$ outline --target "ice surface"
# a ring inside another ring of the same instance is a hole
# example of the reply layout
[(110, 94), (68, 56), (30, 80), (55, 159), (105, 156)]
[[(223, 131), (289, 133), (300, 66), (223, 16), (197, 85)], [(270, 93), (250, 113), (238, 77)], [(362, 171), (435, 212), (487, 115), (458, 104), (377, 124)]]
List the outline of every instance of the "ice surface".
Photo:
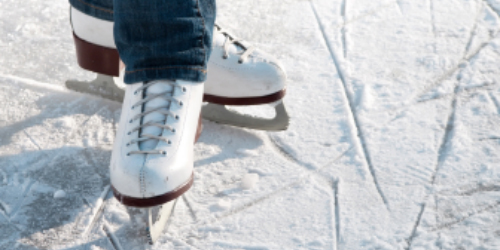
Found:
[(57, 199), (64, 198), (66, 196), (66, 192), (63, 190), (59, 190), (54, 193), (54, 198)]
[[(108, 167), (121, 104), (67, 91), (62, 87), (67, 79), (90, 80), (93, 75), (80, 69), (76, 63), (68, 16), (68, 1), (2, 0), (0, 4), (0, 115), (0, 249), (97, 249), (210, 249), (500, 249), (500, 67), (500, 0), (454, 0), (434, 1), (392, 0), (382, 1), (360, 0), (284, 0), (280, 1), (258, 0), (218, 1), (218, 22), (226, 29), (277, 57), (285, 66), (289, 78), (285, 103), (291, 116), (289, 131), (271, 133), (230, 127), (204, 121), (204, 132), (195, 147), (195, 185), (178, 202), (168, 230), (153, 247), (146, 245), (144, 211), (124, 207), (111, 196)], [(269, 107), (244, 107), (251, 112), (268, 115)], [(64, 190), (64, 198), (54, 199)]]
[(243, 178), (240, 185), (242, 189), (251, 189), (255, 187), (259, 180), (259, 175), (254, 173), (249, 173), (251, 174), (246, 174)]

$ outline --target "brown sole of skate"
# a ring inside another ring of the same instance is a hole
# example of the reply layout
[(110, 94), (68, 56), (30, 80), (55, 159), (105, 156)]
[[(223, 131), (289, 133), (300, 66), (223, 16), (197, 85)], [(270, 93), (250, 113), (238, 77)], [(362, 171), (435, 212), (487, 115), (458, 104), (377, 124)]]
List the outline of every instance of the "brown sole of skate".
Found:
[(126, 206), (144, 208), (158, 206), (165, 204), (176, 199), (189, 190), (193, 183), (194, 178), (194, 174), (192, 174), (189, 180), (185, 183), (176, 189), (168, 193), (161, 195), (153, 197), (147, 198), (140, 198), (132, 197), (124, 195), (119, 192), (112, 186), (111, 187), (114, 195), (117, 200), (121, 203)]
[[(189, 190), (193, 183), (194, 178), (194, 172), (188, 181), (183, 184), (173, 191), (165, 194), (153, 197), (147, 198), (140, 198), (127, 196), (122, 194), (111, 185), (112, 190), (115, 197), (118, 201), (124, 205), (134, 207), (149, 207), (158, 206), (174, 200), (176, 199)], [(203, 128), (201, 114), (199, 119), (194, 143), (196, 143), (201, 135)]]

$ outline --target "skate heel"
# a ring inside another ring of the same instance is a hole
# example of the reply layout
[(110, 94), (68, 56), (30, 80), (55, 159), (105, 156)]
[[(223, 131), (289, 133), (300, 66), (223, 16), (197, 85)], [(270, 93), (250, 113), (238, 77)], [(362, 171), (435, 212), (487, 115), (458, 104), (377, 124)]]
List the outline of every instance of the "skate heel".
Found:
[(90, 43), (80, 38), (75, 34), (73, 33), (74, 40), (76, 49), (77, 60), (80, 67), (87, 70), (97, 73), (112, 76), (119, 77), (120, 58), (117, 49), (105, 47)]

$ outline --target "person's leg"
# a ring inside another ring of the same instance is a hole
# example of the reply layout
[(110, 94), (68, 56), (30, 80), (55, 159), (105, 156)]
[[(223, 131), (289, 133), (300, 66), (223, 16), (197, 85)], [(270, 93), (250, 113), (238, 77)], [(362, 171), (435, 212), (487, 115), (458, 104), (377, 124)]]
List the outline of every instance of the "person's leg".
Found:
[(87, 15), (101, 19), (109, 21), (113, 21), (114, 19), (113, 12), (114, 14), (113, 7), (113, 0), (69, 0), (72, 7)]
[(188, 190), (193, 181), (193, 147), (199, 126), (203, 92), (203, 82), (206, 78), (207, 64), (211, 46), (215, 15), (214, 0), (114, 0), (114, 38), (120, 57), (126, 66), (125, 81), (127, 83), (120, 121), (114, 145), (110, 167), (111, 183), (115, 196), (123, 205), (143, 207), (156, 206), (175, 199)]
[[(271, 56), (236, 38), (217, 26), (213, 31), (213, 38), (212, 55), (208, 63), (209, 74), (205, 83), (204, 101), (217, 105), (209, 105), (204, 108), (204, 118), (213, 121), (237, 126), (268, 130), (279, 130), (286, 129), (289, 119), (282, 104), (275, 107), (277, 116), (273, 119), (261, 119), (230, 112), (219, 105), (256, 105), (280, 101), (285, 95), (286, 76), (283, 68), (279, 62)], [(79, 65), (83, 68), (106, 76), (99, 75), (95, 81), (88, 83), (73, 81), (66, 82), (67, 87), (81, 92), (89, 93), (120, 101), (123, 97), (123, 91), (107, 83), (114, 81), (108, 76), (118, 76), (119, 70), (119, 56), (117, 52), (113, 35), (113, 21), (108, 21), (115, 14), (105, 7), (112, 5), (108, 0), (71, 0), (74, 5), (71, 11), (71, 17)], [(212, 5), (201, 2), (201, 13), (206, 13), (204, 9)], [(188, 75), (198, 75), (191, 70)], [(183, 52), (182, 56), (191, 56)], [(142, 73), (154, 75), (154, 72)], [(107, 20), (99, 17), (107, 16)], [(201, 69), (195, 66), (195, 70)]]
[(206, 79), (208, 58), (210, 54), (215, 17), (215, 0), (186, 0), (136, 1), (114, 0), (114, 37), (121, 59), (126, 65), (125, 83), (129, 83), (159, 79), (173, 79), (200, 82)]
[[(118, 47), (121, 60), (127, 65), (127, 72), (125, 78), (126, 83), (165, 78), (195, 81), (204, 81), (206, 77), (207, 62), (210, 54), (215, 18), (215, 0), (153, 1), (140, 1), (114, 0), (69, 0), (71, 5), (76, 11), (72, 11), (72, 19), (82, 20), (73, 24), (76, 35), (77, 43), (88, 42), (101, 45), (104, 49)], [(101, 61), (99, 67), (110, 67), (114, 69), (117, 63), (110, 63), (111, 58), (106, 55), (103, 59), (108, 65), (101, 66)], [(87, 61), (94, 63), (99, 56), (79, 55), (79, 57), (91, 56)], [(114, 36), (107, 31), (114, 21)], [(91, 28), (88, 24), (88, 20), (95, 22)], [(111, 70), (105, 70), (101, 73), (109, 73)], [(83, 33), (79, 38), (77, 33)], [(80, 40), (82, 35), (84, 41)]]

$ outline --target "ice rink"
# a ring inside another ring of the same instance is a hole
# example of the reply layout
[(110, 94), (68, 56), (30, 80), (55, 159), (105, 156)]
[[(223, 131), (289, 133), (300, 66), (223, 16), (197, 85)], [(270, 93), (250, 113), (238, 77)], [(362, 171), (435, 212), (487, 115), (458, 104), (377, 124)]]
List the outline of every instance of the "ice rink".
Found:
[[(127, 209), (114, 199), (109, 189), (108, 167), (121, 104), (68, 90), (63, 86), (67, 79), (91, 80), (96, 76), (81, 69), (77, 65), (69, 18), (69, 3), (65, 0), (0, 0), (0, 249), (134, 250), (139, 249), (223, 249), (268, 250), (289, 249), (381, 250), (404, 249), (439, 250), (500, 249), (500, 0), (279, 0), (218, 0), (217, 22), (226, 29), (278, 58), (285, 66), (288, 76), (286, 104), (291, 117), (290, 128), (284, 132), (266, 132), (221, 125), (204, 120), (204, 132), (195, 147), (195, 182), (193, 188), (179, 199), (171, 225), (155, 245), (148, 246), (144, 231), (145, 225), (137, 211)], [(270, 106), (246, 108), (245, 112), (269, 116)], [(258, 182), (241, 186), (243, 182), (256, 177)]]

